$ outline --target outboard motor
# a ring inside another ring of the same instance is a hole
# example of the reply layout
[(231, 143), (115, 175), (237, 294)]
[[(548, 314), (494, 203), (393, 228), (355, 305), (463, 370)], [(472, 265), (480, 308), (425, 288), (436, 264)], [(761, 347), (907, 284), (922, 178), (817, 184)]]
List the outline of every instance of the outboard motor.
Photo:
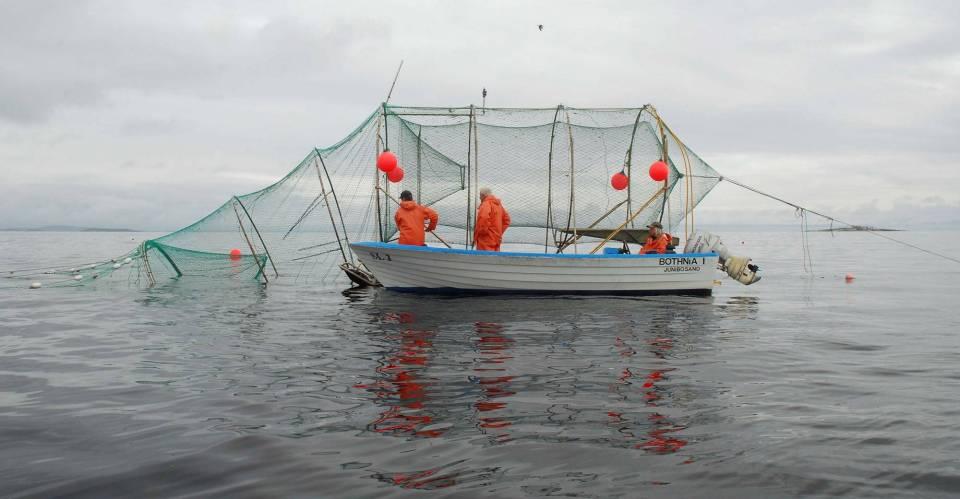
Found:
[(759, 267), (751, 263), (751, 258), (731, 255), (729, 251), (723, 244), (718, 236), (704, 232), (694, 232), (687, 241), (684, 248), (684, 253), (708, 253), (712, 252), (718, 254), (721, 267), (730, 277), (745, 285), (749, 285), (762, 279), (757, 274)]

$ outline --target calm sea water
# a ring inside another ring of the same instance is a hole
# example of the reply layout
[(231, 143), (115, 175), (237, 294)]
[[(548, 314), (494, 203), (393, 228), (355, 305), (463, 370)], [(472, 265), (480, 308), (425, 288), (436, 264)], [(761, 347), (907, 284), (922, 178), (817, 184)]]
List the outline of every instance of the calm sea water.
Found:
[[(759, 263), (765, 279), (749, 288), (725, 278), (713, 297), (589, 298), (567, 297), (443, 298), (276, 282), (265, 289), (250, 282), (171, 281), (150, 289), (131, 288), (123, 281), (76, 288), (0, 290), (0, 495), (17, 497), (208, 496), (247, 497), (529, 497), (552, 496), (603, 497), (956, 497), (960, 492), (960, 266), (864, 233), (811, 234), (814, 274), (802, 270), (799, 231), (722, 234), (728, 245)], [(0, 232), (0, 269), (116, 255), (132, 247), (144, 234), (35, 234)], [(960, 232), (891, 234), (955, 257), (960, 250)]]

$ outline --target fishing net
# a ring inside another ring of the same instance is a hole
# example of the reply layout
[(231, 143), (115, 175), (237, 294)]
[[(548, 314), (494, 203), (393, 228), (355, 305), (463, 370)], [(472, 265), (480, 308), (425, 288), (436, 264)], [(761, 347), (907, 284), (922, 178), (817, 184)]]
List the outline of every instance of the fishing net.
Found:
[[(343, 277), (337, 265), (352, 260), (347, 241), (389, 241), (397, 237), (393, 217), (400, 191), (409, 189), (420, 203), (433, 207), (441, 217), (437, 235), (453, 247), (470, 247), (479, 187), (490, 187), (509, 212), (513, 223), (504, 236), (504, 246), (538, 244), (545, 251), (578, 251), (574, 241), (598, 243), (598, 239), (577, 238), (583, 229), (641, 228), (658, 219), (672, 234), (682, 236), (693, 232), (693, 208), (720, 180), (720, 175), (682, 143), (652, 108), (580, 109), (561, 106), (545, 109), (424, 108), (385, 105), (366, 118), (354, 131), (334, 146), (312, 150), (287, 176), (259, 191), (234, 197), (194, 224), (159, 238), (146, 241), (130, 253), (98, 262), (84, 272), (73, 269), (50, 269), (53, 284), (74, 285), (124, 270), (132, 282), (151, 284), (167, 278), (185, 276), (271, 280), (278, 278), (298, 282), (327, 281)], [(378, 154), (387, 148), (396, 154), (405, 176), (394, 184), (375, 167)], [(665, 182), (654, 182), (646, 172), (651, 163), (664, 159), (670, 172)], [(622, 171), (630, 177), (626, 190), (613, 190), (610, 176)], [(441, 243), (428, 235), (428, 244)]]

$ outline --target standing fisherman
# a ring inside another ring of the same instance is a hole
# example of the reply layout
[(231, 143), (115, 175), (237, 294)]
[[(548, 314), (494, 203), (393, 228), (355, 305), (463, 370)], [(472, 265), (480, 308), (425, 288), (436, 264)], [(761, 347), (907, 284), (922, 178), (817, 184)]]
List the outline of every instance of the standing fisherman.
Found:
[(476, 250), (499, 251), (502, 241), (503, 234), (509, 226), (511, 221), (510, 217), (498, 198), (493, 195), (491, 189), (483, 186), (479, 191), (481, 202), (477, 213), (474, 240)]
[[(439, 218), (437, 212), (428, 207), (420, 205), (413, 200), (412, 192), (405, 190), (400, 195), (401, 203), (395, 214), (394, 219), (400, 234), (398, 243), (404, 245), (425, 246), (425, 231), (432, 231), (436, 228)], [(424, 223), (430, 223), (425, 229)]]

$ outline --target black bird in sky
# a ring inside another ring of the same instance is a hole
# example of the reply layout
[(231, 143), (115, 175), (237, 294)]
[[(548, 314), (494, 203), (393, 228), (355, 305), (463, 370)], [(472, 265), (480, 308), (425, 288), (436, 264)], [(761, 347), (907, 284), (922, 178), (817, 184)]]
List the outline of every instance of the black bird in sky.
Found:
[(541, 31), (542, 32), (544, 27), (541, 23), (539, 26), (538, 24), (539, 31)]

